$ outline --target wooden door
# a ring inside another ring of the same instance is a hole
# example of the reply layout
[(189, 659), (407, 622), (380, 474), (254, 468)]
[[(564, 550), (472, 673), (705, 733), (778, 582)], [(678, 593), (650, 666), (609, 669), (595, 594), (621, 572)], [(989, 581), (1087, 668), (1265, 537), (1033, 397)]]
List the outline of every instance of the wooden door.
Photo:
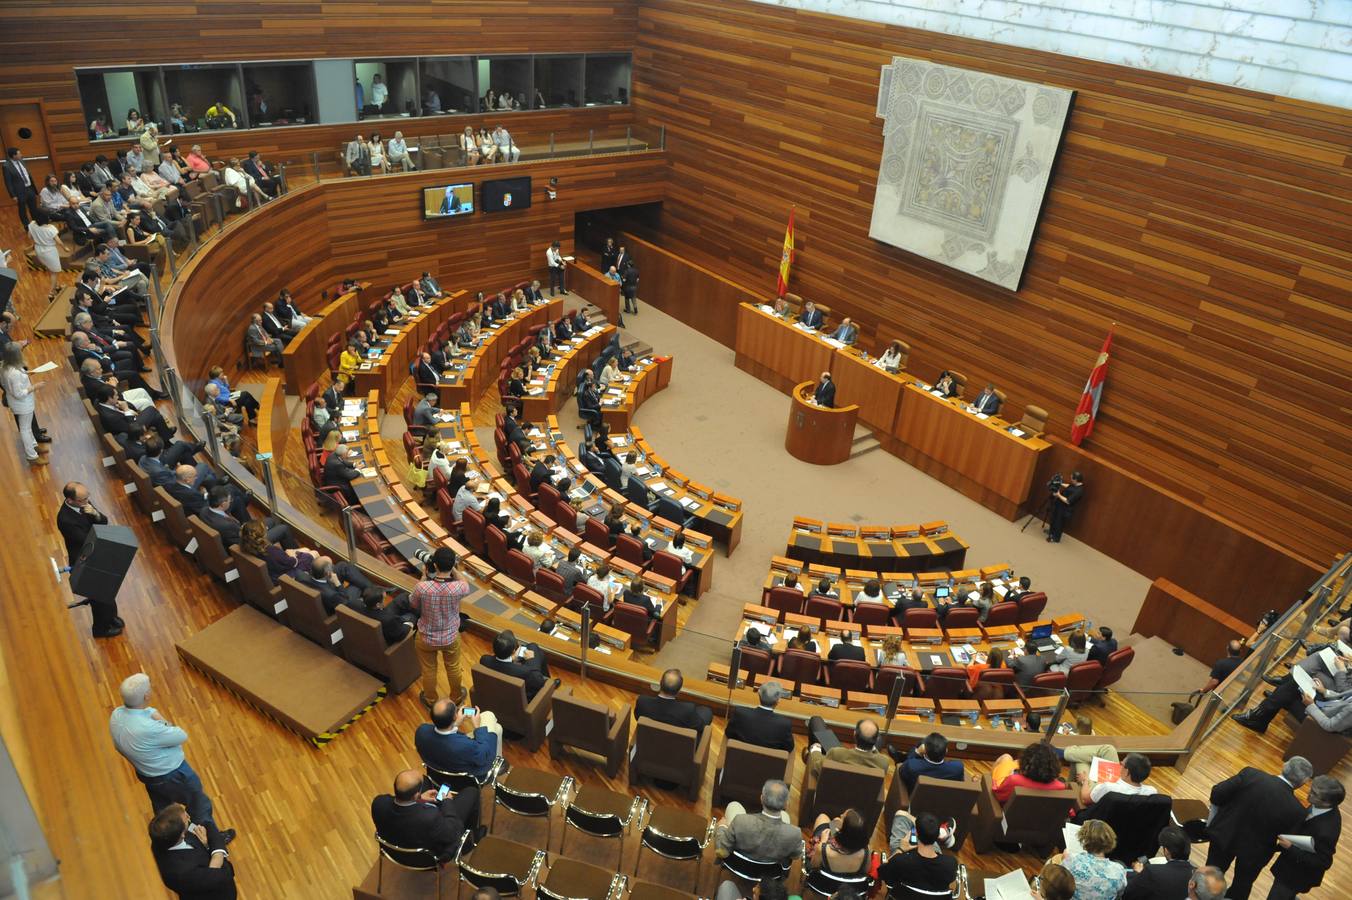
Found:
[[(47, 174), (58, 174), (52, 154), (45, 112), (42, 103), (36, 100), (0, 101), (0, 147), (7, 149), (15, 146), (22, 152), (24, 164), (33, 180), (36, 189), (40, 191)], [(14, 201), (6, 194), (0, 194), (6, 204), (13, 205)]]

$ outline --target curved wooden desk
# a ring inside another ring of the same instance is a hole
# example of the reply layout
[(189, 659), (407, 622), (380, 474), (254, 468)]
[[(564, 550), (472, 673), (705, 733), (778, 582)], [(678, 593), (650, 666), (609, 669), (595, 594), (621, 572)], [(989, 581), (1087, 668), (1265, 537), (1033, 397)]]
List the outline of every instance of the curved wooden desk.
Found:
[(791, 393), (792, 400), (784, 447), (793, 456), (803, 461), (818, 465), (834, 465), (849, 459), (859, 408), (856, 404), (830, 409), (818, 406), (811, 399), (817, 382), (808, 380), (797, 385)]

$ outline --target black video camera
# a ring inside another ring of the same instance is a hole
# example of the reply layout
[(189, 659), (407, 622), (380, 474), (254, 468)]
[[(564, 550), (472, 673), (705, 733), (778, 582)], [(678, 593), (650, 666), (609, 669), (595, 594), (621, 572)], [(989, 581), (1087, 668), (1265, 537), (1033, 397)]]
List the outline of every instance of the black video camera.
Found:
[(1053, 474), (1047, 485), (1047, 489), (1049, 493), (1054, 494), (1060, 491), (1064, 485), (1063, 476), (1058, 472)]

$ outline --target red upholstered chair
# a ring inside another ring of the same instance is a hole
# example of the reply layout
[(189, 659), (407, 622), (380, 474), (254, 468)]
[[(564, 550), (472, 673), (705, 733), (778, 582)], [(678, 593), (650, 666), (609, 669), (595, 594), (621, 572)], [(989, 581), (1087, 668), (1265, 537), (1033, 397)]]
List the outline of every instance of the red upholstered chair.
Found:
[(645, 568), (647, 564), (643, 555), (644, 546), (643, 542), (627, 534), (616, 535), (615, 548), (615, 553), (621, 559), (641, 568)]
[(651, 571), (670, 579), (675, 583), (674, 591), (678, 594), (685, 592), (694, 573), (694, 569), (685, 569), (680, 558), (669, 552), (659, 550), (654, 553), (649, 567)]
[(852, 618), (854, 623), (866, 626), (884, 626), (890, 623), (891, 608), (884, 603), (866, 602), (861, 603), (856, 601)]
[(1069, 701), (1072, 705), (1081, 703), (1090, 696), (1103, 674), (1104, 668), (1102, 664), (1096, 661), (1086, 661), (1072, 666), (1067, 674), (1066, 688), (1070, 693)]
[(1111, 685), (1116, 683), (1121, 677), (1124, 671), (1134, 658), (1134, 649), (1130, 647), (1123, 647), (1111, 653), (1108, 657), (1101, 676), (1095, 687), (1098, 691), (1104, 691)]
[(933, 609), (923, 608), (913, 608), (905, 610), (902, 621), (903, 627), (908, 630), (915, 629), (938, 629), (937, 613)]
[(531, 490), (529, 473), (524, 463), (517, 462), (512, 468), (513, 476), (517, 490), (521, 495), (530, 499), (534, 502), (536, 494)]
[(1044, 672), (1034, 676), (1027, 687), (1021, 690), (1027, 697), (1044, 697), (1061, 691), (1066, 688), (1067, 682), (1066, 672)]
[(487, 556), (495, 568), (502, 572), (507, 571), (507, 547), (505, 533), (495, 525), (488, 525), (485, 532), (485, 540)]
[(1013, 698), (1016, 694), (1016, 679), (1013, 670), (1006, 668), (981, 670), (978, 677), (976, 694), (986, 696), (990, 699), (1006, 699)]
[(486, 555), (487, 548), (486, 541), (486, 521), (481, 512), (472, 508), (467, 508), (463, 511), (462, 518), (463, 534), (465, 542), (475, 553), (481, 556)]
[(1020, 610), (1018, 602), (1003, 602), (996, 604), (990, 608), (985, 623), (986, 627), (1006, 626), (1019, 624), (1020, 618)]
[(535, 574), (536, 591), (549, 600), (560, 603), (564, 602), (567, 598), (564, 579), (551, 569), (541, 568)]
[[(611, 537), (608, 529), (603, 520), (597, 517), (589, 517), (584, 527), (584, 537), (586, 541), (604, 549), (611, 547)], [(541, 485), (541, 492), (543, 495), (545, 486)]]
[(807, 598), (803, 614), (810, 617), (815, 617), (828, 621), (837, 621), (843, 618), (844, 614), (842, 603), (837, 599), (814, 594)]
[(882, 666), (877, 671), (874, 681), (874, 692), (890, 696), (894, 681), (898, 678), (903, 678), (903, 686), (901, 696), (914, 696), (918, 693), (919, 685), (919, 673), (914, 669), (908, 667), (888, 666)]
[(575, 585), (569, 604), (570, 608), (579, 611), (585, 606), (590, 607), (593, 622), (601, 621), (606, 617), (604, 598), (601, 593), (587, 585), (579, 583)]
[(779, 660), (778, 671), (779, 677), (792, 681), (796, 684), (803, 683), (816, 684), (820, 681), (823, 663), (819, 654), (815, 652), (793, 649), (784, 651)]
[(751, 676), (753, 681), (758, 680), (758, 676), (769, 676), (772, 672), (775, 660), (769, 651), (743, 647), (741, 653), (739, 669)]
[(767, 605), (771, 608), (777, 610), (781, 613), (779, 619), (783, 621), (783, 613), (802, 614), (805, 599), (799, 588), (780, 585), (770, 589)]
[(532, 560), (521, 551), (513, 549), (506, 552), (506, 572), (511, 578), (528, 587), (533, 587), (536, 579)]
[(535, 505), (541, 509), (551, 509), (556, 506), (561, 496), (557, 488), (550, 484), (545, 483), (541, 483), (536, 494)]
[(543, 500), (537, 501), (537, 506), (554, 520), (558, 524), (570, 532), (577, 532), (577, 513), (573, 508), (567, 498), (561, 497), (553, 508), (548, 507)]
[(955, 607), (946, 614), (943, 623), (944, 630), (955, 629), (970, 629), (980, 627), (979, 610), (974, 607)]
[(960, 699), (966, 691), (966, 673), (964, 669), (953, 667), (937, 667), (923, 677), (922, 696), (933, 699)]
[(1041, 591), (1025, 595), (1019, 599), (1019, 623), (1037, 622), (1041, 617), (1047, 603), (1047, 595)]
[(631, 634), (633, 650), (642, 650), (650, 648), (661, 626), (660, 620), (651, 618), (643, 608), (624, 602), (619, 602), (613, 607), (609, 624), (613, 627)]
[(453, 499), (447, 489), (443, 487), (436, 491), (436, 501), (439, 512), (442, 527), (452, 533), (456, 533), (459, 527), (454, 521), (452, 512), (453, 508)]
[(846, 691), (863, 692), (871, 692), (873, 682), (873, 671), (866, 662), (854, 660), (839, 660), (828, 663), (826, 670), (826, 686)]

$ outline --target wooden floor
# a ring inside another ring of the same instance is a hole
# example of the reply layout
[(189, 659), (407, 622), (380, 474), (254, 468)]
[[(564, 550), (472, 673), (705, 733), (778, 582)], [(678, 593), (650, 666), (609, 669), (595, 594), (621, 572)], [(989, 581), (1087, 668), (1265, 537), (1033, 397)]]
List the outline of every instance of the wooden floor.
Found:
[[(55, 438), (50, 467), (31, 469), (21, 461), (10, 416), (0, 417), (7, 452), (0, 454), (0, 493), (8, 499), (0, 526), (0, 615), (0, 729), (63, 871), (60, 881), (40, 887), (37, 897), (163, 898), (144, 835), (150, 812), (144, 791), (108, 740), (107, 723), (121, 678), (140, 669), (152, 676), (155, 706), (192, 735), (186, 749), (216, 805), (218, 822), (241, 831), (232, 851), (242, 898), (332, 898), (348, 896), (375, 860), (368, 806), (372, 797), (389, 789), (394, 772), (418, 763), (410, 738), (424, 716), (414, 691), (384, 701), (325, 749), (315, 749), (180, 663), (173, 644), (232, 610), (236, 603), (157, 533), (101, 469), (93, 432), (82, 413), (60, 341), (45, 340), (28, 347), (28, 363), (59, 362), (39, 394), (38, 417)], [(54, 522), (64, 481), (81, 479), (113, 522), (132, 526), (142, 547), (119, 599), (127, 631), (117, 640), (92, 640), (87, 609), (67, 611), (68, 589), (56, 583), (50, 558), (65, 562)], [(1227, 722), (1185, 772), (1158, 770), (1151, 781), (1167, 793), (1204, 798), (1211, 785), (1246, 764), (1276, 769), (1288, 732), (1279, 720), (1263, 738)], [(599, 770), (575, 758), (555, 765), (545, 750), (532, 756), (509, 744), (506, 754), (512, 765), (560, 770), (588, 783), (606, 783)], [(45, 309), (46, 276), (24, 270), (14, 302), (23, 315), (20, 337)], [(1339, 897), (1352, 894), (1352, 853), (1342, 852), (1318, 896)], [(980, 869), (1038, 868), (1034, 857), (963, 853), (963, 862)], [(643, 878), (689, 886), (694, 868), (654, 864), (645, 854)], [(0, 209), (0, 246), (14, 248), (20, 262), (24, 246), (12, 209)], [(615, 849), (569, 836), (568, 855), (608, 863)], [(614, 688), (566, 677), (564, 681), (587, 697), (616, 705), (624, 700)], [(692, 806), (665, 791), (643, 791), (655, 803), (709, 813), (707, 798)], [(698, 892), (710, 897), (717, 883), (707, 864)], [(498, 820), (535, 843), (542, 833)], [(483, 641), (470, 637), (470, 656), (483, 652)], [(1270, 879), (1265, 873), (1254, 896), (1264, 896)], [(721, 745), (721, 720), (715, 720), (714, 749)], [(1352, 769), (1346, 761), (1337, 772), (1345, 781)], [(613, 789), (628, 791), (623, 774)]]

